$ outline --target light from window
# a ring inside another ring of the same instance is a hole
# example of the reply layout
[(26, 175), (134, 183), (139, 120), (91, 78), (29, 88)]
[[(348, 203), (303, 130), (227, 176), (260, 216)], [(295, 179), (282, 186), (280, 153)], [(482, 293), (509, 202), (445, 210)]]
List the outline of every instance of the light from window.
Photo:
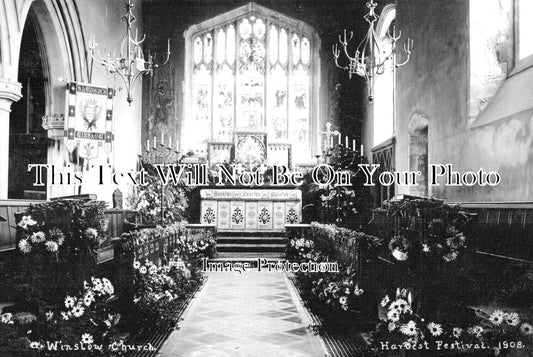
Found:
[(309, 37), (293, 30), (287, 25), (253, 14), (198, 34), (192, 37), (192, 77), (191, 116), (184, 119), (182, 131), (182, 143), (187, 150), (205, 151), (208, 140), (215, 142), (232, 142), (233, 132), (237, 130), (260, 131), (267, 130), (269, 142), (291, 142), (294, 157), (310, 157), (310, 90), (312, 82), (312, 43)]

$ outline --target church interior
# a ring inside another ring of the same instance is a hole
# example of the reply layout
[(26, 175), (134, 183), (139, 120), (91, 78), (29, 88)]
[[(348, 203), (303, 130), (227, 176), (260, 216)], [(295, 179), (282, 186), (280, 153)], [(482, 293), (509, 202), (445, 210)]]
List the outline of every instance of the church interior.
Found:
[(87, 356), (441, 356), (533, 355), (533, 154), (533, 2), (529, 0), (191, 0), (0, 0), (0, 316), (0, 356), (71, 356), (81, 348)]

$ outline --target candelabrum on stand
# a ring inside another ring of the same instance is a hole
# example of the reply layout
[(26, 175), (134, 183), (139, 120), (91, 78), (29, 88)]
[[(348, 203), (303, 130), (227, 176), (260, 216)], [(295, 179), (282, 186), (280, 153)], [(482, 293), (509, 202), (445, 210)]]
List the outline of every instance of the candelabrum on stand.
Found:
[(369, 92), (368, 99), (371, 103), (373, 100), (373, 90), (376, 77), (384, 73), (386, 63), (392, 61), (393, 68), (397, 68), (403, 66), (409, 61), (413, 44), (413, 40), (408, 38), (402, 47), (406, 57), (404, 61), (397, 62), (397, 49), (396, 44), (401, 37), (401, 30), (398, 34), (394, 25), (392, 27), (392, 33), (389, 28), (387, 35), (391, 42), (391, 48), (389, 52), (385, 51), (383, 44), (377, 35), (375, 30), (376, 22), (379, 18), (375, 11), (377, 4), (374, 0), (371, 0), (365, 4), (369, 12), (363, 17), (368, 25), (368, 29), (364, 38), (358, 45), (351, 56), (348, 46), (354, 35), (351, 30), (348, 37), (346, 29), (343, 33), (343, 36), (339, 35), (339, 42), (342, 47), (345, 56), (347, 60), (347, 64), (341, 64), (339, 60), (341, 56), (341, 50), (336, 43), (332, 46), (332, 50), (336, 66), (348, 72), (350, 80), (354, 74), (363, 77), (367, 83)]
[[(334, 150), (343, 149), (347, 153), (353, 153), (354, 163), (357, 161), (362, 162), (364, 155), (364, 145), (361, 144), (358, 152), (356, 145), (356, 140), (346, 135), (344, 136), (344, 140), (342, 140), (343, 135), (337, 130), (332, 130), (333, 125), (329, 122), (325, 123), (326, 130), (318, 132), (318, 138), (321, 148), (321, 153), (316, 155), (317, 163), (319, 165), (321, 157), (323, 162), (328, 164), (330, 163), (330, 159), (334, 154)], [(355, 159), (359, 157), (359, 161)]]

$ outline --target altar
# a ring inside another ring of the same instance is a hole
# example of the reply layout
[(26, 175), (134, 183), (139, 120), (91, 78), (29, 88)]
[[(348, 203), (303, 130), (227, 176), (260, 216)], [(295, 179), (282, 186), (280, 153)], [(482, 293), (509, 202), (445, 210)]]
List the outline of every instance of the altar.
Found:
[(201, 224), (214, 224), (219, 231), (283, 231), (286, 224), (301, 223), (302, 198), (300, 190), (296, 189), (204, 189), (200, 191), (201, 199)]

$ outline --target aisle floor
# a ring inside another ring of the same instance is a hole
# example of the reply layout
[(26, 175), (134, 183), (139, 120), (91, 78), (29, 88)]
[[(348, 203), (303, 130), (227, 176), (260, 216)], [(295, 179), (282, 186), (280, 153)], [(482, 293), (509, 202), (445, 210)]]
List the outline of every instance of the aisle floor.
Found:
[(307, 314), (285, 273), (246, 272), (240, 275), (229, 273), (209, 273), (207, 282), (191, 303), (183, 316), (184, 320), (179, 323), (179, 329), (173, 332), (160, 351), (162, 357), (268, 357), (305, 357), (326, 356), (319, 337), (312, 334), (307, 328), (310, 322)]

